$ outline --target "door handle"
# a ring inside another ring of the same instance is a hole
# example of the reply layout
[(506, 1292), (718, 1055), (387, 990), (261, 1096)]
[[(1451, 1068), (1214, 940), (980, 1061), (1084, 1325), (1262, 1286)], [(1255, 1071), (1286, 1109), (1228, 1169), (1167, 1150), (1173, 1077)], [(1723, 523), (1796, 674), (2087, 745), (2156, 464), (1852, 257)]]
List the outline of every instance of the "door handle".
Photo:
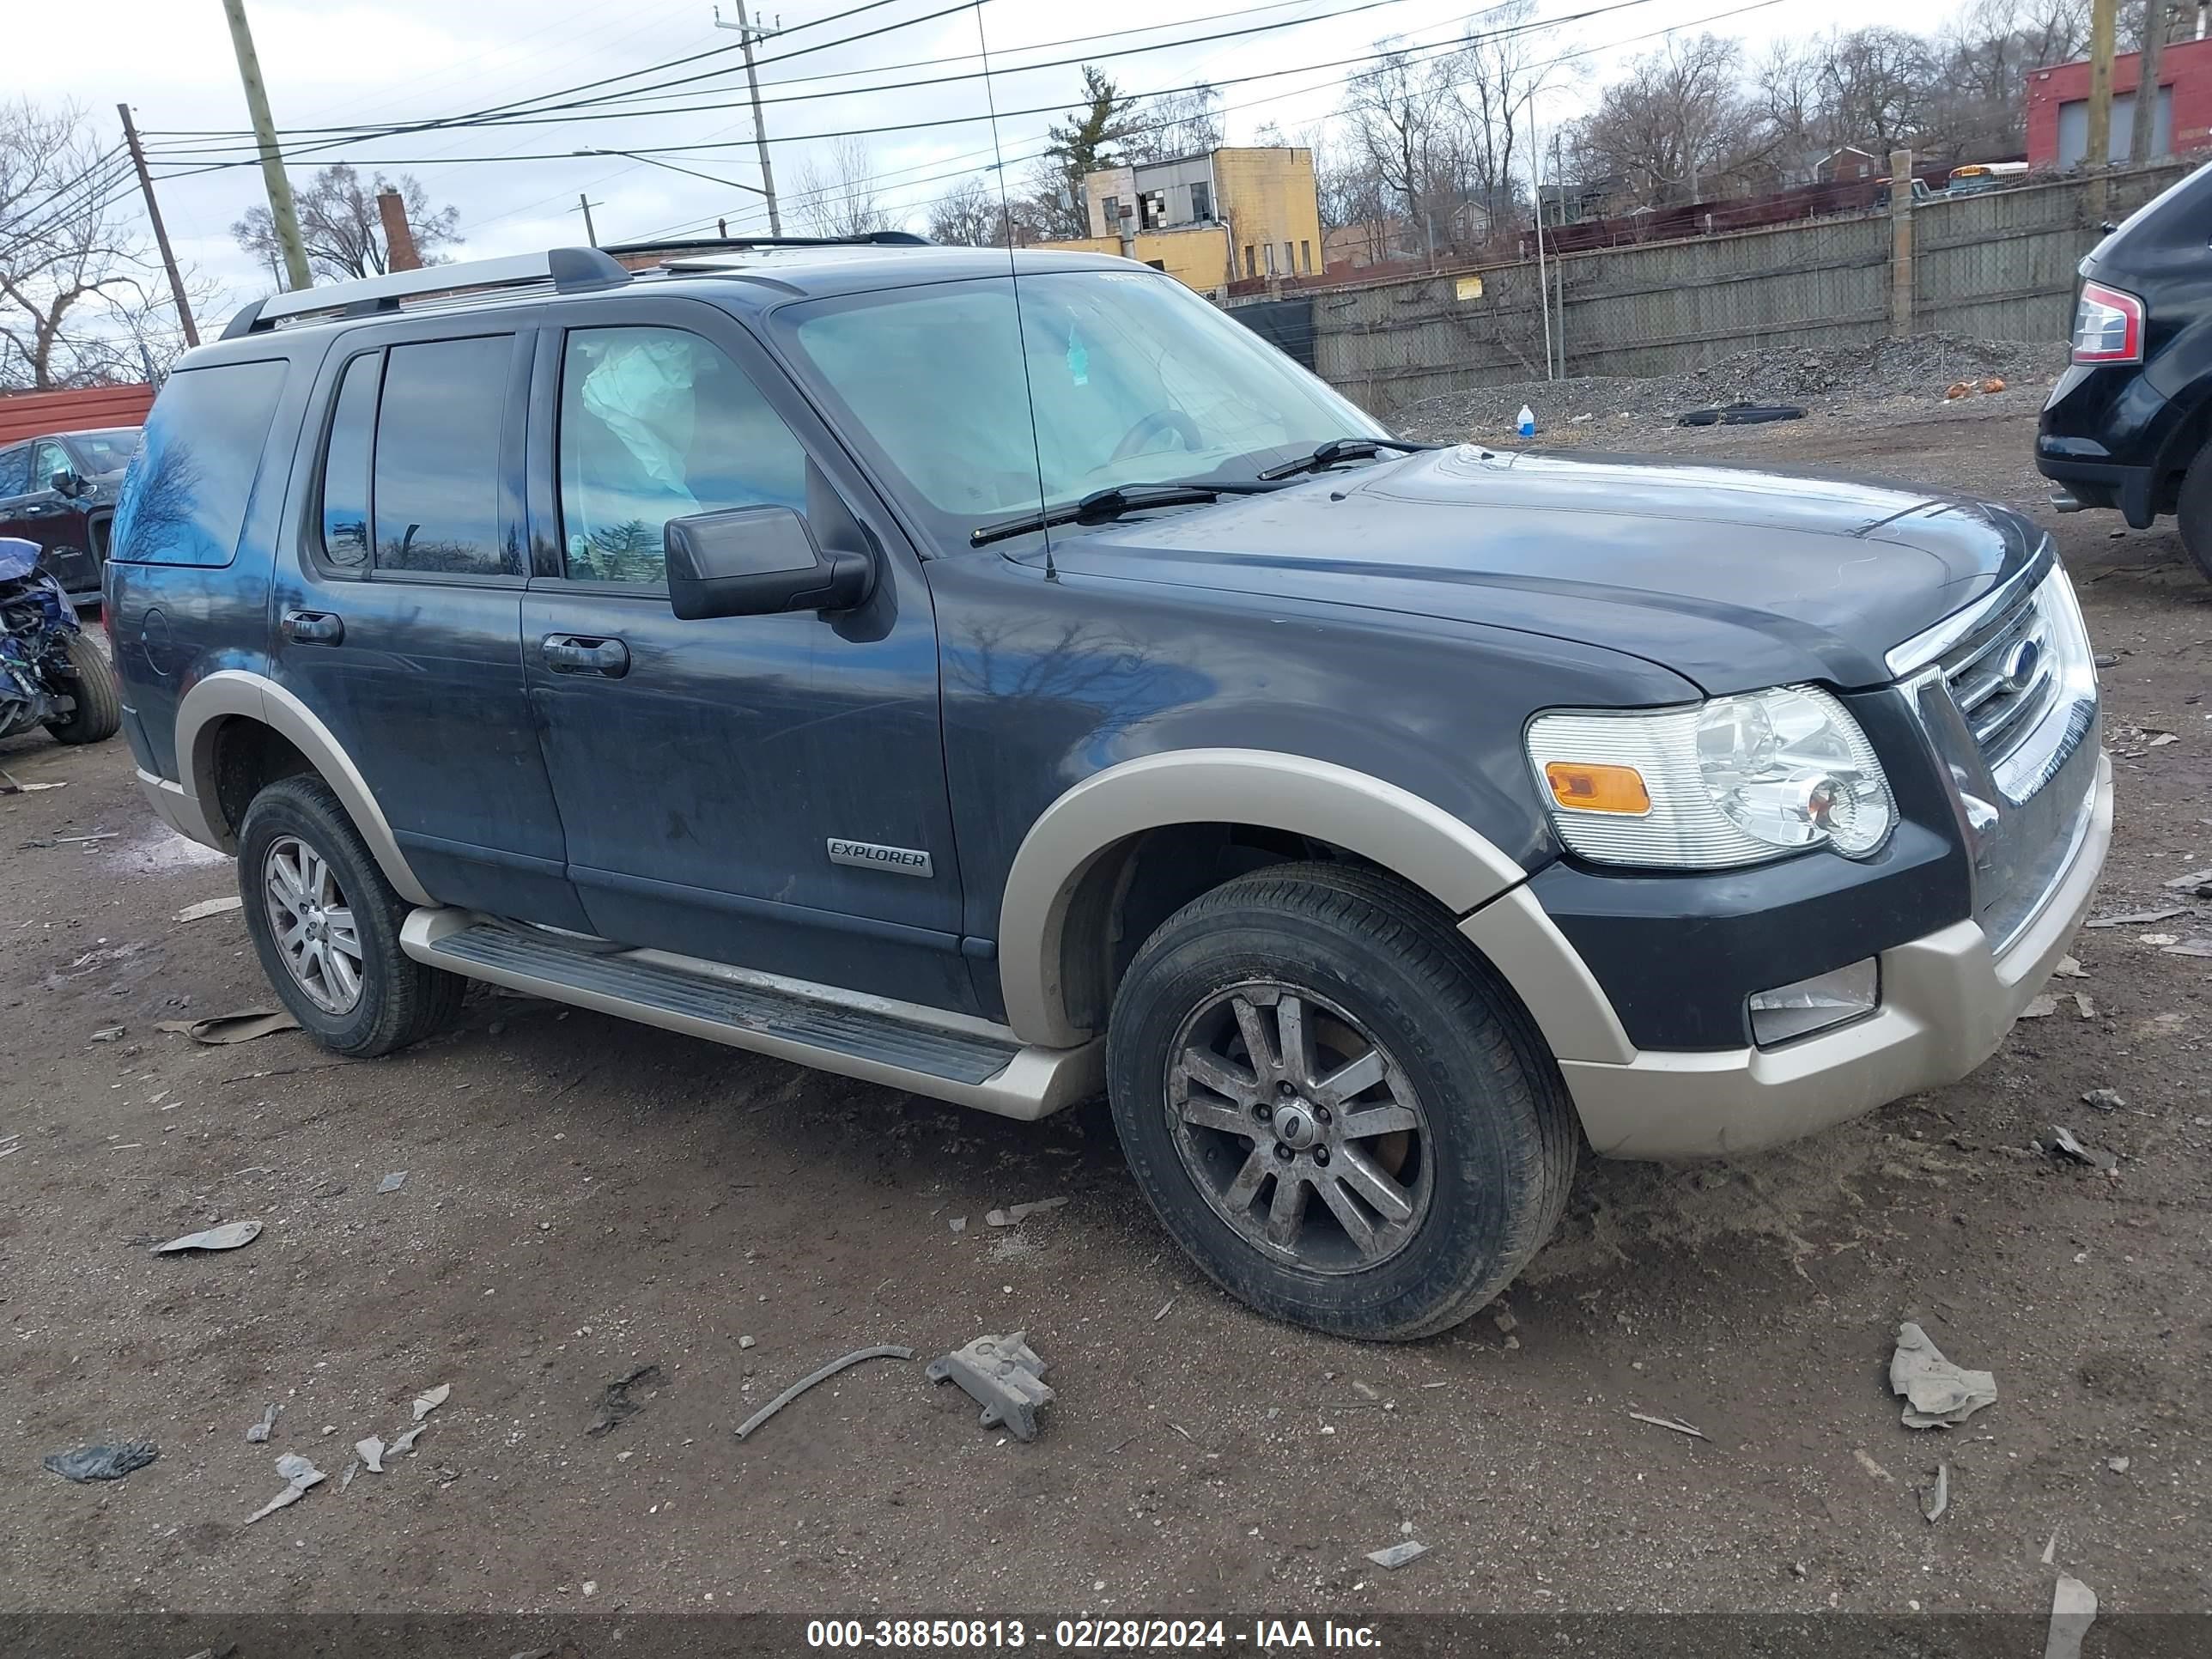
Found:
[(595, 673), (611, 679), (626, 675), (631, 660), (625, 642), (617, 638), (550, 634), (542, 640), (543, 658), (551, 672)]
[(342, 618), (332, 613), (289, 610), (282, 618), (282, 630), (287, 639), (295, 643), (334, 645), (343, 641), (344, 630)]

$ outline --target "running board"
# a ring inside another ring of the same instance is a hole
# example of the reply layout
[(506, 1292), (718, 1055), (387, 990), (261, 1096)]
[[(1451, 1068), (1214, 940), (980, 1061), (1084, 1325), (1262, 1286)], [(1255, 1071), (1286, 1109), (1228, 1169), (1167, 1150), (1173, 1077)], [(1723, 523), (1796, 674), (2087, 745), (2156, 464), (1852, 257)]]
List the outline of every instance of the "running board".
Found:
[(1098, 1093), (1103, 1086), (1103, 1043), (1061, 1050), (1024, 1045), (1009, 1028), (981, 1020), (656, 952), (605, 953), (605, 946), (543, 931), (508, 926), (456, 908), (417, 908), (402, 928), (401, 946), (412, 959), (460, 975), (851, 1077), (1021, 1120), (1038, 1119)]

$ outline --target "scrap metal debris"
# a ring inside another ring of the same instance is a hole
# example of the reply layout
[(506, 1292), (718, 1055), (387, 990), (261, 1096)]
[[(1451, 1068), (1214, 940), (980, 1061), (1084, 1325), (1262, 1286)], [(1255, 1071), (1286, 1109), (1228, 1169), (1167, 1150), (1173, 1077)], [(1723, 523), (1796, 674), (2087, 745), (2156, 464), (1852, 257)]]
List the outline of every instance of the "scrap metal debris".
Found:
[(195, 1042), (211, 1046), (228, 1046), (254, 1040), (275, 1033), (300, 1029), (297, 1022), (289, 1012), (262, 1007), (253, 1007), (195, 1020), (167, 1020), (157, 1022), (156, 1029), (165, 1033), (190, 1035)]
[(238, 895), (201, 902), (186, 907), (175, 915), (174, 920), (179, 922), (190, 922), (212, 915), (242, 909), (243, 900)]
[(2086, 1634), (2097, 1616), (2099, 1603), (2094, 1589), (2077, 1579), (2062, 1575), (2055, 1583), (2045, 1659), (2080, 1659)]
[(276, 1404), (271, 1402), (266, 1406), (260, 1419), (246, 1431), (246, 1439), (251, 1443), (265, 1443), (269, 1440), (278, 1417), (280, 1409)]
[(1935, 1486), (1923, 1502), (1923, 1515), (1931, 1524), (1937, 1521), (1947, 1512), (1949, 1500), (1948, 1489), (1948, 1463), (1939, 1462)]
[(1682, 1420), (1658, 1416), (1632, 1411), (1627, 1413), (1632, 1419), (1660, 1427), (1703, 1441), (1708, 1441), (1709, 1437), (1699, 1430)]
[(1041, 1379), (1048, 1366), (1027, 1345), (1024, 1331), (1002, 1336), (983, 1335), (930, 1364), (926, 1374), (932, 1382), (954, 1382), (983, 1407), (979, 1421), (985, 1429), (1005, 1426), (1016, 1438), (1025, 1443), (1036, 1438), (1036, 1409), (1054, 1398), (1054, 1391)]
[(252, 1219), (227, 1224), (184, 1236), (155, 1247), (154, 1254), (178, 1253), (191, 1250), (226, 1251), (240, 1248), (255, 1239), (262, 1230), (262, 1224)]
[(620, 1422), (642, 1409), (642, 1401), (632, 1399), (629, 1391), (634, 1388), (657, 1389), (664, 1385), (665, 1376), (658, 1364), (647, 1364), (605, 1387), (599, 1401), (594, 1419), (586, 1433), (595, 1437), (607, 1433)]
[(1905, 1426), (1917, 1429), (1955, 1426), (1997, 1399), (1997, 1389), (1992, 1372), (1965, 1370), (1948, 1360), (1917, 1322), (1901, 1322), (1888, 1376), (1893, 1392), (1908, 1401), (1900, 1418)]
[(2179, 877), (2169, 878), (2160, 884), (2167, 888), (2181, 890), (2192, 896), (2212, 896), (2212, 866), (2185, 872)]
[(78, 1484), (118, 1480), (158, 1459), (158, 1447), (151, 1441), (134, 1440), (106, 1444), (93, 1443), (45, 1456), (42, 1465), (50, 1471)]
[(2108, 928), (2125, 926), (2150, 925), (2190, 914), (2190, 907), (2178, 905), (2163, 908), (2088, 920), (2084, 925), (2087, 928)]
[(1409, 1540), (1366, 1553), (1366, 1559), (1376, 1565), (1387, 1570), (1395, 1570), (1409, 1563), (1428, 1551), (1429, 1547), (1418, 1541)]
[(1014, 1225), (1032, 1215), (1048, 1212), (1066, 1206), (1069, 1200), (1064, 1195), (989, 1211), (985, 1218), (988, 1224), (994, 1228), (1002, 1228)]
[(2051, 1139), (2044, 1147), (2049, 1155), (2111, 1173), (2117, 1170), (2118, 1160), (2116, 1155), (2100, 1149), (2086, 1146), (2064, 1126), (2053, 1126)]
[(307, 1459), (295, 1454), (285, 1454), (276, 1460), (277, 1471), (288, 1482), (284, 1490), (246, 1520), (245, 1524), (250, 1525), (272, 1513), (298, 1501), (308, 1490), (327, 1477)]
[(804, 1392), (853, 1365), (874, 1358), (890, 1358), (911, 1363), (917, 1356), (913, 1349), (892, 1344), (860, 1349), (837, 1358), (805, 1376), (774, 1398), (737, 1428), (735, 1436), (740, 1442)]

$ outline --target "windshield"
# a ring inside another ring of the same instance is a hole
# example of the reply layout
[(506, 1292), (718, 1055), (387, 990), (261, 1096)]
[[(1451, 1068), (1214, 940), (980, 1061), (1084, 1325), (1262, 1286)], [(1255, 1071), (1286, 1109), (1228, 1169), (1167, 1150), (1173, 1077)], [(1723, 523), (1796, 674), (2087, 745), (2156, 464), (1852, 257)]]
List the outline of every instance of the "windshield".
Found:
[(83, 431), (66, 434), (65, 442), (76, 453), (82, 471), (90, 477), (124, 469), (139, 450), (141, 435), (140, 428), (122, 428)]
[(963, 538), (978, 524), (1039, 507), (1058, 506), (1111, 486), (1188, 479), (1252, 480), (1263, 467), (1305, 454), (1329, 438), (1388, 435), (1371, 419), (1265, 342), (1171, 278), (1138, 270), (1049, 271), (1020, 276), (1018, 335), (1013, 283), (997, 277), (878, 292), (793, 307), (778, 313), (801, 358), (850, 416), (846, 423), (911, 486), (950, 538)]

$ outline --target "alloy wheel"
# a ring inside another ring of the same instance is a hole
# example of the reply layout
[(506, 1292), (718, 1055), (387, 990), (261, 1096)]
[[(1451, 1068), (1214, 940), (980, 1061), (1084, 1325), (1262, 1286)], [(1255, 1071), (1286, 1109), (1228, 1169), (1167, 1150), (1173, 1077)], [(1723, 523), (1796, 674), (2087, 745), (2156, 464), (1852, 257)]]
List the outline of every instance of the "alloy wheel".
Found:
[(286, 835), (271, 842), (263, 860), (263, 891), (272, 936), (295, 981), (319, 1009), (336, 1016), (349, 1013), (361, 1000), (364, 973), (364, 953), (353, 912), (328, 860), (301, 838)]

